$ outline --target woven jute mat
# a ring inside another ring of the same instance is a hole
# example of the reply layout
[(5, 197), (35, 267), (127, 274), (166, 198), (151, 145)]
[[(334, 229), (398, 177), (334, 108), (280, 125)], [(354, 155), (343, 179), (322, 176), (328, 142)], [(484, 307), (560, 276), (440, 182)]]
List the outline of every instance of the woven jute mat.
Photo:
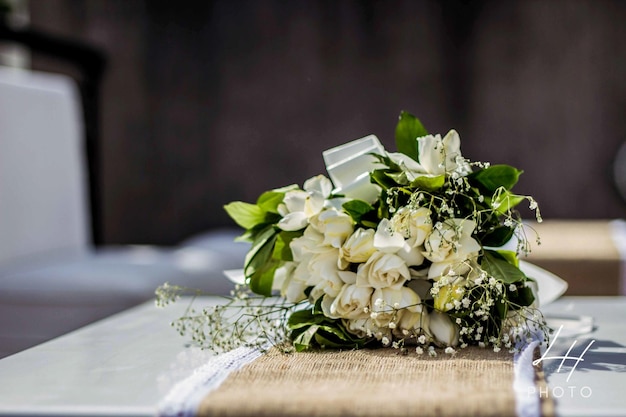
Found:
[(286, 354), (274, 349), (253, 362), (230, 374), (226, 381), (202, 400), (198, 412), (199, 417), (220, 416), (254, 417), (312, 416), (515, 416), (515, 394), (513, 388), (514, 368), (512, 355), (505, 352), (495, 353), (489, 349), (467, 348), (461, 350), (454, 356), (440, 354), (434, 358), (413, 353), (401, 355), (394, 349), (367, 349), (352, 351), (326, 351)]

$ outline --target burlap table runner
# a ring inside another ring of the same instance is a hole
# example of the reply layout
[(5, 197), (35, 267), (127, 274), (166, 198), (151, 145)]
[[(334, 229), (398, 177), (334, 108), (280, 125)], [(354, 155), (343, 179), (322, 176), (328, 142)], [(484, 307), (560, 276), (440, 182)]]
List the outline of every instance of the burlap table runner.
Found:
[[(515, 404), (513, 355), (505, 352), (495, 353), (489, 349), (467, 348), (459, 351), (454, 357), (440, 353), (435, 359), (426, 355), (418, 356), (414, 353), (399, 355), (397, 350), (387, 349), (348, 351), (324, 351), (308, 353), (283, 354), (274, 349), (253, 362), (232, 373), (216, 390), (211, 392), (201, 401), (198, 413), (199, 417), (218, 416), (269, 416), (273, 417), (292, 416), (515, 416)], [(551, 414), (551, 407), (546, 407), (543, 414)]]

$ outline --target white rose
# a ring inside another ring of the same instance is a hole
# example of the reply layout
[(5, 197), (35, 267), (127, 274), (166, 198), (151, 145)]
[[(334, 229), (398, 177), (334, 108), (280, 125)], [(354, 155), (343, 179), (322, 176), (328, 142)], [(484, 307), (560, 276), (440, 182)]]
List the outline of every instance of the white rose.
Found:
[(395, 321), (397, 323), (405, 312), (414, 313), (421, 313), (423, 309), (420, 298), (414, 291), (407, 287), (401, 287), (397, 289), (387, 288), (375, 289), (371, 298), (371, 309), (374, 314), (373, 318), (376, 324), (381, 327), (388, 326), (390, 322)]
[(442, 140), (439, 134), (435, 136), (429, 135), (417, 139), (418, 143), (419, 161), (422, 168), (430, 175), (441, 175), (447, 173), (456, 172), (460, 175), (466, 175), (471, 172), (471, 168), (467, 162), (462, 156), (460, 149), (460, 138), (458, 134), (455, 130), (450, 130)]
[(328, 314), (328, 317), (336, 319), (338, 318), (351, 319), (365, 318), (369, 317), (369, 313), (365, 311), (369, 306), (373, 290), (372, 288), (366, 287), (358, 287), (353, 284), (345, 284), (338, 295), (330, 306)]
[(311, 219), (311, 223), (318, 231), (324, 235), (323, 245), (329, 245), (335, 248), (340, 248), (349, 236), (353, 233), (354, 225), (352, 218), (345, 213), (333, 209), (329, 209), (323, 211), (318, 215)]
[(305, 230), (302, 236), (292, 239), (289, 245), (294, 261), (299, 262), (306, 262), (315, 254), (326, 250), (328, 249), (323, 247), (323, 235), (315, 230), (314, 228), (309, 226)]
[(287, 231), (294, 231), (301, 230), (309, 224), (311, 218), (321, 212), (327, 199), (332, 191), (332, 184), (329, 179), (321, 175), (319, 175), (306, 181), (303, 186), (304, 190), (296, 190), (288, 191), (285, 195), (282, 202), (278, 207), (278, 211), (283, 217), (277, 224), (280, 229)]
[(308, 261), (306, 262), (302, 262), (296, 263), (296, 267), (292, 274), (292, 279), (304, 285), (311, 279), (311, 274), (308, 265)]
[(422, 264), (424, 260), (424, 257), (420, 250), (420, 248), (411, 246), (405, 239), (402, 233), (395, 230), (391, 221), (387, 219), (382, 219), (379, 223), (376, 231), (374, 235), (374, 247), (382, 252), (395, 254), (404, 260), (408, 266), (417, 266)]
[[(309, 296), (309, 302), (314, 303), (319, 297), (326, 296), (336, 298), (345, 284), (354, 284), (356, 281), (356, 273), (349, 271), (344, 271), (338, 270), (336, 275), (332, 275), (327, 278), (322, 278), (318, 280), (318, 283), (313, 286)], [(329, 307), (331, 302), (330, 301), (328, 305)]]
[(293, 279), (304, 285), (311, 280), (311, 270), (309, 266), (312, 258), (317, 255), (333, 250), (333, 248), (322, 245), (323, 235), (310, 226), (305, 229), (302, 236), (293, 239), (290, 243), (290, 249), (292, 253), (293, 260), (297, 265), (293, 273)]
[(365, 337), (374, 337), (379, 340), (385, 336), (389, 337), (391, 333), (390, 329), (377, 326), (373, 319), (367, 318), (361, 318), (359, 319), (352, 319), (344, 320), (344, 322), (348, 331), (358, 337), (364, 338)]
[(474, 221), (454, 218), (436, 224), (431, 233), (425, 240), (423, 255), (428, 259), (433, 262), (429, 269), (428, 278), (438, 278), (447, 270), (452, 269), (455, 274), (461, 275), (468, 271), (468, 267), (464, 262), (473, 257), (477, 256), (481, 248), (477, 241), (471, 237), (476, 225)]
[(431, 211), (428, 208), (422, 207), (415, 209), (405, 206), (399, 209), (394, 215), (391, 220), (391, 224), (394, 231), (401, 233), (408, 242), (411, 247), (417, 247), (423, 244), (427, 236), (431, 233), (432, 229)]
[(314, 301), (323, 293), (331, 296), (336, 297), (344, 284), (337, 265), (338, 253), (338, 249), (332, 248), (324, 252), (313, 255), (308, 263), (308, 267), (309, 277), (305, 284), (314, 287), (311, 293), (311, 300)]
[(376, 252), (376, 248), (374, 246), (374, 229), (365, 229), (359, 228), (347, 239), (340, 249), (339, 254), (339, 267), (343, 269), (347, 268), (350, 263), (364, 263)]
[(395, 254), (385, 253), (379, 251), (372, 255), (366, 263), (359, 265), (357, 272), (357, 278), (356, 283), (358, 286), (378, 288), (400, 288), (405, 282), (411, 278), (409, 270), (404, 260)]
[(429, 328), (430, 332), (436, 340), (448, 346), (456, 346), (459, 342), (459, 334), (460, 330), (458, 326), (450, 320), (447, 314), (434, 310), (430, 313)]

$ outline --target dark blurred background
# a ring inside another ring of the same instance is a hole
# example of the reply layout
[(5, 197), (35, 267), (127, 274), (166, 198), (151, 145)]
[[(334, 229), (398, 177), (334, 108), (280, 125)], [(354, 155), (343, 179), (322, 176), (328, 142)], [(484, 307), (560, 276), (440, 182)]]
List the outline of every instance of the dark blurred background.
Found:
[[(625, 218), (626, 206), (614, 185), (613, 164), (619, 148), (626, 139), (626, 2), (617, 0), (527, 1), (201, 1), (97, 0), (30, 0), (28, 4), (31, 25), (49, 33), (89, 42), (105, 51), (108, 62), (102, 85), (99, 140), (101, 216), (104, 243), (141, 243), (172, 244), (206, 230), (233, 225), (221, 208), (231, 200), (252, 201), (267, 189), (302, 181), (323, 171), (322, 150), (374, 132), (393, 151), (393, 132), (399, 110), (407, 110), (418, 116), (431, 132), (444, 134), (452, 127), (461, 133), (463, 154), (470, 159), (512, 164), (525, 171), (516, 191), (536, 196), (545, 218)], [(43, 57), (32, 56), (33, 68), (46, 70), (53, 66)]]

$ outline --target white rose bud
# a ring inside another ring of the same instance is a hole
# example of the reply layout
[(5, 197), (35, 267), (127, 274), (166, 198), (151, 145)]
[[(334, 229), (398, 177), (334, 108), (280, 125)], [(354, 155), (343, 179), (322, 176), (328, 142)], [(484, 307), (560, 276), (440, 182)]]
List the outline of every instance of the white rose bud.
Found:
[(413, 331), (413, 330), (422, 333), (422, 330), (427, 331), (429, 328), (429, 316), (426, 310), (422, 310), (422, 312), (412, 312), (407, 309), (403, 311), (400, 319), (398, 323), (398, 327), (395, 332), (398, 337), (406, 336), (403, 333), (404, 330)]
[(448, 311), (452, 309), (455, 301), (460, 301), (463, 297), (465, 293), (465, 280), (459, 279), (453, 283), (441, 286), (433, 297), (434, 301), (434, 308), (439, 311)]
[(349, 263), (364, 263), (377, 251), (373, 244), (374, 240), (374, 229), (365, 229), (359, 228), (349, 237), (340, 249), (339, 254), (339, 267), (342, 269), (348, 268)]
[(448, 346), (457, 346), (459, 342), (459, 335), (460, 329), (456, 324), (451, 321), (447, 314), (434, 310), (430, 313), (429, 328), (430, 332), (436, 340)]
[(409, 270), (404, 260), (395, 254), (380, 252), (376, 252), (368, 260), (365, 264), (360, 264), (357, 271), (357, 278), (356, 283), (358, 286), (378, 288), (386, 288), (399, 289), (405, 282), (411, 278)]

